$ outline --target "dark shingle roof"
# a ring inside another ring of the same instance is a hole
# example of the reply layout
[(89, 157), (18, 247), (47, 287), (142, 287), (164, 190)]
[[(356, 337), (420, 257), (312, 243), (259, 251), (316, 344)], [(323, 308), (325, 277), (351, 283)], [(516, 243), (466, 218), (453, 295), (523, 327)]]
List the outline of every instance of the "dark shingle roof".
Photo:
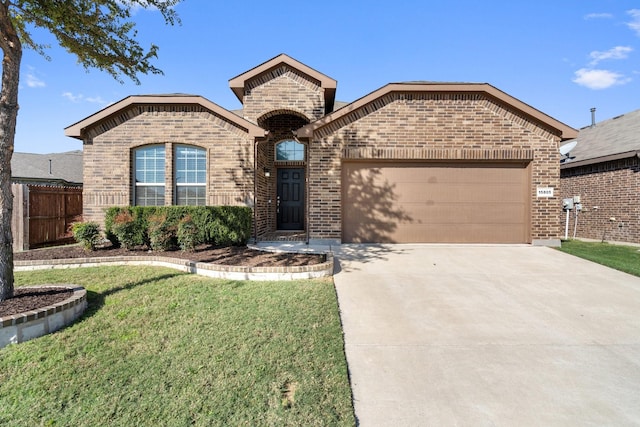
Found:
[(563, 162), (563, 166), (578, 166), (578, 162), (582, 164), (610, 160), (612, 156), (624, 157), (623, 154), (628, 153), (630, 157), (640, 153), (640, 109), (597, 123), (593, 126), (586, 127), (579, 130), (576, 147), (570, 153), (570, 158)]
[(29, 181), (66, 183), (73, 184), (81, 184), (83, 180), (83, 153), (79, 150), (67, 152), (46, 154), (26, 153), (17, 152), (13, 153), (11, 164), (12, 172), (12, 180), (17, 181)]

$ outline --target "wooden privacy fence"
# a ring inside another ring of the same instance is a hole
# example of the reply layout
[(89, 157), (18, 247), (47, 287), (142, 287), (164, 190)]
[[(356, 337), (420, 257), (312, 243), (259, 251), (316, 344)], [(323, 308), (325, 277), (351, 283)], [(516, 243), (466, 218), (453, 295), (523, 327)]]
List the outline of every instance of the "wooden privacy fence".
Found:
[(14, 198), (14, 206), (12, 218), (13, 242), (14, 251), (26, 250), (44, 246), (66, 243), (73, 240), (70, 228), (71, 223), (81, 221), (82, 211), (82, 188), (74, 187), (50, 186), (41, 186), (26, 184), (12, 184), (12, 190)]

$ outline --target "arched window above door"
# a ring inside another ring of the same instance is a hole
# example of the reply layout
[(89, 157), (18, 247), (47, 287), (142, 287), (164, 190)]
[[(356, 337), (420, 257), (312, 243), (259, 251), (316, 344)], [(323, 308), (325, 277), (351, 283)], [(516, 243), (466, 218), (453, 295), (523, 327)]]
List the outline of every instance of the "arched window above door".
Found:
[(276, 155), (275, 157), (276, 161), (305, 161), (305, 145), (294, 140), (286, 140), (276, 144)]

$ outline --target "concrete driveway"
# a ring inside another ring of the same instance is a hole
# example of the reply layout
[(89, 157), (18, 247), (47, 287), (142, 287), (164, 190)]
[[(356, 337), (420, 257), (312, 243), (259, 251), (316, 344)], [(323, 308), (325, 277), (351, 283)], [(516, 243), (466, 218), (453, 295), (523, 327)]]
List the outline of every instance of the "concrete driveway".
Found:
[(412, 245), (343, 245), (336, 250), (338, 264), (335, 279), (345, 336), (346, 352), (354, 396), (355, 412), (361, 426), (617, 426), (640, 425), (640, 279), (548, 248), (526, 246)]

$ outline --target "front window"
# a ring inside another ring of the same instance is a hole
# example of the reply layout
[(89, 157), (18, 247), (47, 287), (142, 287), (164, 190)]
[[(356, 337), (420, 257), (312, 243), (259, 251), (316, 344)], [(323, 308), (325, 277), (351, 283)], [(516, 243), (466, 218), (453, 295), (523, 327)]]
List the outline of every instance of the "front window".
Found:
[(206, 197), (206, 152), (204, 149), (187, 146), (177, 146), (175, 152), (175, 172), (176, 194), (176, 205), (205, 205)]
[(276, 161), (303, 161), (305, 154), (305, 149), (304, 145), (296, 141), (292, 140), (289, 140), (280, 142), (276, 146)]
[(159, 206), (164, 205), (165, 183), (165, 150), (164, 146), (152, 146), (135, 149), (135, 205), (142, 206)]

